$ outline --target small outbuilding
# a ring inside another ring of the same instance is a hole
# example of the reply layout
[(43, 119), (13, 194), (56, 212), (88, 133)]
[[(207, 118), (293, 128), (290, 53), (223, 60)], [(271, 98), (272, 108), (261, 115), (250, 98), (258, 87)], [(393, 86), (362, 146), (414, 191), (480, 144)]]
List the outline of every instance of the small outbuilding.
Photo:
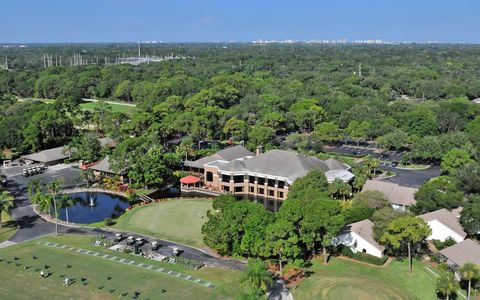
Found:
[(399, 184), (382, 181), (376, 180), (367, 180), (361, 192), (368, 191), (378, 191), (383, 193), (391, 204), (392, 208), (398, 211), (407, 211), (409, 207), (415, 204), (416, 202), (414, 195), (418, 189), (397, 185)]
[(189, 175), (180, 179), (182, 189), (183, 188), (201, 187), (202, 180), (195, 176)]
[(120, 172), (113, 171), (110, 166), (109, 158), (108, 156), (99, 162), (88, 167), (88, 170), (94, 171), (93, 172), (96, 177), (105, 176), (119, 176), (122, 182), (123, 180), (124, 182), (124, 176), (126, 173), (125, 169), (120, 171)]
[(464, 240), (467, 234), (466, 234), (458, 220), (458, 219), (455, 213), (443, 208), (443, 209), (438, 210), (421, 215), (417, 216), (424, 220), (428, 224), (432, 231), (432, 234), (426, 239), (431, 240), (439, 240), (443, 242), (449, 237), (454, 239), (458, 243)]
[(456, 270), (462, 267), (467, 262), (476, 264), (476, 265), (480, 266), (480, 244), (477, 242), (470, 239), (466, 239), (466, 240), (444, 249), (439, 252), (444, 257), (446, 261), (449, 266)]
[(345, 246), (350, 247), (354, 253), (358, 252), (362, 252), (378, 257), (382, 257), (385, 247), (376, 242), (373, 236), (373, 222), (367, 219), (362, 221), (357, 222), (347, 225), (342, 232), (333, 239), (333, 243), (336, 247), (341, 244)]

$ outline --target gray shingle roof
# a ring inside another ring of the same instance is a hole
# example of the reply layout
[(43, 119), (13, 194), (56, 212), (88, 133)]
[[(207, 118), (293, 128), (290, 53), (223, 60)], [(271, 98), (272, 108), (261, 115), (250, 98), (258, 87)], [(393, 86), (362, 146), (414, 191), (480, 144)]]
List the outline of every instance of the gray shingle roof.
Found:
[(110, 167), (109, 157), (107, 156), (97, 164), (94, 165), (89, 167), (88, 169), (95, 171), (112, 174), (116, 175), (120, 175), (124, 173), (124, 171), (118, 172), (114, 172)]
[(465, 263), (470, 262), (475, 264), (480, 265), (480, 244), (470, 239), (467, 239), (450, 247), (444, 249), (439, 252), (453, 262), (459, 266), (463, 266)]
[(56, 161), (63, 160), (69, 157), (69, 155), (68, 151), (64, 151), (64, 147), (62, 146), (63, 147), (58, 147), (50, 149), (45, 150), (31, 154), (22, 156), (25, 159), (43, 163), (47, 163)]
[(383, 193), (389, 201), (390, 203), (395, 204), (409, 206), (415, 205), (416, 201), (414, 195), (417, 189), (398, 185), (398, 184), (381, 181), (375, 180), (367, 180), (361, 192), (368, 191), (379, 191)]
[(463, 238), (465, 238), (467, 234), (464, 231), (458, 220), (457, 216), (453, 213), (444, 208), (439, 210), (438, 210), (421, 215), (417, 216), (428, 222), (429, 221), (436, 220), (441, 223), (443, 224), (459, 235)]
[(375, 240), (373, 237), (373, 229), (374, 223), (367, 219), (354, 223), (350, 224), (346, 226), (346, 230), (349, 231), (354, 232), (365, 240), (373, 246), (379, 250), (383, 252), (385, 249), (385, 247), (381, 245), (377, 242)]
[[(314, 157), (304, 155), (289, 151), (279, 150), (271, 150), (263, 154), (246, 159), (235, 160), (218, 166), (221, 171), (241, 173), (248, 172), (286, 178), (291, 184), (298, 178), (305, 176), (310, 170), (319, 169), (325, 172), (330, 170), (329, 165), (325, 162)], [(339, 163), (335, 163), (331, 161), (330, 166), (339, 167), (343, 170), (348, 167)]]
[(254, 154), (244, 147), (240, 145), (236, 145), (238, 146), (229, 147), (219, 151), (212, 155), (199, 159), (195, 161), (184, 161), (184, 165), (190, 167), (199, 168), (203, 168), (205, 164), (211, 163), (212, 162), (218, 160), (230, 161), (248, 156), (253, 156)]

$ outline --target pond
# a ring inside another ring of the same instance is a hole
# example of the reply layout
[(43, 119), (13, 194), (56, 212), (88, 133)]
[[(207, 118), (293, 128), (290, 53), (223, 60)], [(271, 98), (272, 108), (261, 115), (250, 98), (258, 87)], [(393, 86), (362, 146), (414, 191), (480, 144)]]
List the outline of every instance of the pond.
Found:
[(129, 207), (129, 204), (127, 199), (121, 196), (111, 194), (96, 192), (80, 192), (68, 195), (72, 201), (74, 203), (66, 208), (59, 209), (59, 219), (67, 221), (67, 209), (68, 211), (68, 222), (85, 224), (103, 221), (105, 218), (116, 218), (124, 213), (125, 209)]

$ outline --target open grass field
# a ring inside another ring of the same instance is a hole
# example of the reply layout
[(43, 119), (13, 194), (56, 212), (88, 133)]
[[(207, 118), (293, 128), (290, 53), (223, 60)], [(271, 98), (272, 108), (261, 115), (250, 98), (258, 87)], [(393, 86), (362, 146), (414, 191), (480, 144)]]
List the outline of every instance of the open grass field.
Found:
[[(41, 238), (42, 241), (49, 241), (61, 244), (101, 252), (98, 257), (37, 244), (36, 240), (0, 249), (0, 269), (0, 299), (116, 299), (120, 298), (131, 299), (135, 292), (140, 293), (137, 299), (234, 299), (235, 295), (239, 289), (239, 271), (205, 268), (198, 270), (187, 270), (175, 265), (149, 260), (139, 257), (93, 246), (88, 243), (91, 237), (66, 235), (58, 238), (52, 237)], [(125, 258), (190, 275), (213, 283), (216, 287), (210, 288), (204, 287), (185, 280), (145, 269), (101, 258), (104, 253)], [(65, 276), (72, 279), (76, 281), (68, 287), (63, 286), (63, 280)], [(46, 278), (41, 278), (39, 273), (41, 269), (52, 274)], [(121, 293), (127, 293), (123, 298)], [(14, 261), (15, 256), (20, 259)], [(81, 278), (87, 279), (82, 282)], [(45, 265), (49, 266), (48, 270)]]
[(213, 201), (208, 199), (174, 199), (163, 202), (154, 203), (138, 207), (126, 213), (118, 219), (113, 227), (121, 230), (125, 230), (153, 236), (192, 246), (201, 248), (205, 246), (202, 240), (201, 231), (201, 227), (206, 221), (206, 213), (211, 207)]
[[(128, 105), (125, 105), (121, 103), (108, 103), (108, 104), (111, 108), (112, 113), (113, 112), (119, 112), (127, 114), (133, 113), (136, 109), (136, 107)], [(93, 111), (97, 104), (96, 102), (90, 102), (84, 101), (84, 102), (80, 104), (81, 109), (84, 110), (89, 110)]]
[(386, 268), (378, 268), (367, 266), (357, 263), (333, 258), (326, 266), (321, 264), (320, 260), (314, 260), (312, 265), (307, 271), (314, 272), (311, 276), (303, 281), (296, 289), (293, 293), (295, 299), (309, 299), (340, 300), (344, 299), (353, 300), (396, 299), (437, 299), (435, 291), (436, 287), (436, 277), (431, 273), (419, 262), (415, 262), (412, 275), (408, 273), (408, 265), (407, 261), (392, 261)]
[(17, 230), (17, 223), (13, 220), (12, 220), (10, 216), (5, 213), (2, 213), (2, 226), (0, 229), (0, 242), (2, 242), (6, 240), (12, 236)]

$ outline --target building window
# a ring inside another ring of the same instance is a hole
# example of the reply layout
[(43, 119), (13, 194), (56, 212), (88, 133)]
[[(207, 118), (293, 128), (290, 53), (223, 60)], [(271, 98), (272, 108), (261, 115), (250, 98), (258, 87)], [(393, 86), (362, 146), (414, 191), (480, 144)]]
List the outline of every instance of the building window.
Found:
[(234, 183), (243, 183), (244, 181), (244, 176), (242, 175), (237, 175), (233, 177)]
[(254, 187), (249, 187), (249, 189), (250, 193), (254, 193)]
[(265, 183), (265, 178), (260, 178), (260, 176), (257, 180), (257, 183), (260, 185), (264, 185)]
[(271, 179), (268, 179), (268, 186), (273, 187), (275, 186), (275, 180)]
[(258, 188), (258, 194), (264, 195), (264, 189), (262, 188)]
[(279, 198), (283, 198), (284, 193), (280, 191), (277, 192), (277, 197)]
[(274, 190), (269, 190), (268, 192), (269, 196), (272, 196), (273, 198), (274, 194)]
[(277, 186), (278, 184), (278, 188), (284, 188), (285, 184), (285, 182), (283, 181), (278, 181)]
[(255, 176), (249, 176), (249, 183), (253, 183), (251, 184), (255, 183)]
[(230, 182), (230, 176), (226, 175), (222, 175), (222, 182)]
[(274, 207), (274, 201), (273, 200), (269, 200), (269, 205), (270, 207)]
[(228, 186), (222, 186), (222, 188), (225, 192), (229, 192), (230, 191), (230, 187)]
[(235, 187), (234, 190), (235, 193), (243, 193), (243, 187)]
[(212, 182), (213, 180), (213, 173), (211, 172), (207, 172), (206, 175), (206, 181), (208, 182)]

